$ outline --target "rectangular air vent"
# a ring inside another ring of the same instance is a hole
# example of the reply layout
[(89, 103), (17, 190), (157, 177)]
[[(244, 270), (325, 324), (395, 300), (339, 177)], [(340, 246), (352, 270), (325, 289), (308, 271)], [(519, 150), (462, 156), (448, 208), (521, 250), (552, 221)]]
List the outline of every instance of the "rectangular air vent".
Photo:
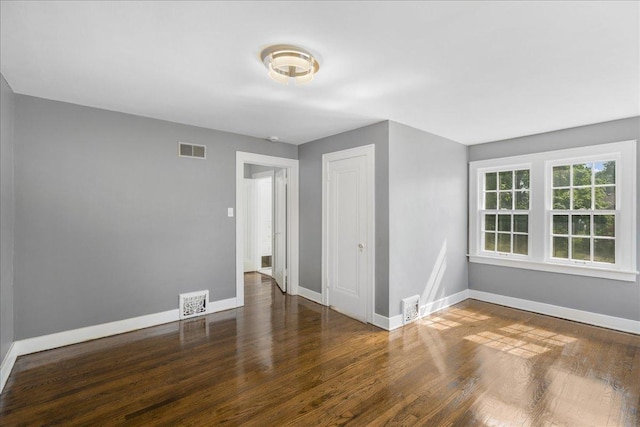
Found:
[(179, 148), (178, 153), (179, 157), (188, 157), (193, 158), (206, 159), (206, 146), (186, 143), (182, 142), (178, 142)]
[(209, 292), (207, 289), (202, 291), (192, 292), (179, 295), (179, 301), (180, 319), (184, 319), (206, 314), (208, 309)]
[(420, 304), (420, 295), (414, 295), (416, 296), (409, 297), (402, 300), (403, 324), (407, 324), (413, 322), (419, 318)]

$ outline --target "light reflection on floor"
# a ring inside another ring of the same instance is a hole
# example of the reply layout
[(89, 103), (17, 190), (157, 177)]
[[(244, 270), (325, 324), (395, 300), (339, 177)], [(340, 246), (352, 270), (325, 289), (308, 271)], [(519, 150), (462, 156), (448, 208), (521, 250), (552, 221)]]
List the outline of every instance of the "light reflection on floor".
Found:
[(460, 326), (464, 323), (471, 323), (490, 319), (490, 317), (468, 310), (452, 308), (454, 309), (450, 309), (438, 316), (434, 316), (426, 317), (419, 321), (419, 323), (430, 328), (440, 330), (444, 330), (455, 327)]
[(498, 329), (502, 333), (497, 333), (486, 331), (464, 337), (465, 339), (482, 345), (491, 348), (527, 359), (546, 352), (556, 347), (562, 347), (569, 343), (576, 341), (576, 338), (558, 334), (552, 331), (531, 327), (518, 323)]

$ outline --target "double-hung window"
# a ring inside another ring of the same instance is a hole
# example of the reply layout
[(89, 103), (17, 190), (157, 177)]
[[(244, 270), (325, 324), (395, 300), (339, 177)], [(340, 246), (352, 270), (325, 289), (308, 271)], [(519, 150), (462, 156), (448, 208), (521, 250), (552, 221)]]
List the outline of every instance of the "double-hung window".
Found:
[(556, 162), (551, 163), (551, 207), (550, 211), (551, 245), (550, 256), (555, 261), (565, 261), (604, 267), (616, 264), (616, 219), (618, 215), (616, 195), (616, 165), (619, 161), (614, 158), (599, 158), (595, 161), (578, 163)]
[(520, 156), (471, 162), (469, 178), (469, 233), (470, 261), (482, 263), (630, 281), (636, 281), (636, 140), (606, 144)]
[(482, 251), (491, 254), (524, 256), (528, 255), (529, 249), (528, 241), (529, 225), (529, 169), (526, 165), (522, 167), (487, 171), (483, 173), (482, 222)]

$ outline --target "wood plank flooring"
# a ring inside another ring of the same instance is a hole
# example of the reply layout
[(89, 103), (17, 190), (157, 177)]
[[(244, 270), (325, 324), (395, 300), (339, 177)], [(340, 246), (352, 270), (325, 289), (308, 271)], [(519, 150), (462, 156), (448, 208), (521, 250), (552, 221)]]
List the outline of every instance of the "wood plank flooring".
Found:
[(244, 308), (168, 324), (19, 358), (0, 398), (0, 425), (146, 425), (332, 426), (337, 425), (372, 426), (388, 425), (465, 426), (640, 426), (640, 337), (471, 300), (463, 302), (399, 330), (388, 332), (366, 325), (299, 297), (283, 296), (264, 275), (247, 274)]

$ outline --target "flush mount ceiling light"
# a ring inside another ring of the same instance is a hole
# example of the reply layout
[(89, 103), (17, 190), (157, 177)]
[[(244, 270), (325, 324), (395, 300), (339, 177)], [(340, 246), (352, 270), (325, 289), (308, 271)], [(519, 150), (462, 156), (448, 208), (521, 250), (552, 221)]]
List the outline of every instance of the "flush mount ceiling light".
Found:
[(271, 78), (276, 81), (284, 84), (288, 84), (289, 80), (294, 80), (298, 84), (302, 84), (310, 82), (319, 69), (319, 63), (308, 51), (291, 45), (275, 45), (267, 48), (262, 51), (261, 58), (265, 66), (268, 70)]

